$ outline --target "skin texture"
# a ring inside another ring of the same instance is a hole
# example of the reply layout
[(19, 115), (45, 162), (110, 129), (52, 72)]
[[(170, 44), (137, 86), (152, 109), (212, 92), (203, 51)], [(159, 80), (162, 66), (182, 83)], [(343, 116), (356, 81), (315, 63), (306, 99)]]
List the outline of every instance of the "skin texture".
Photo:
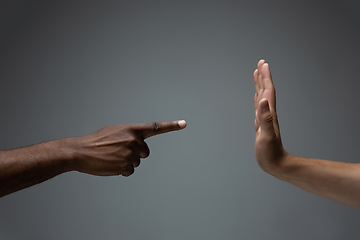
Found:
[(57, 175), (70, 171), (77, 171), (93, 175), (102, 176), (122, 175), (127, 177), (133, 174), (135, 168), (139, 166), (142, 158), (148, 158), (150, 151), (144, 139), (168, 132), (180, 130), (186, 127), (186, 121), (176, 121), (117, 125), (105, 127), (93, 133), (80, 137), (68, 138), (51, 141), (17, 149), (0, 151), (0, 197), (39, 183), (47, 180)]
[(360, 167), (359, 163), (347, 163), (316, 159), (311, 159), (292, 156), (284, 150), (281, 139), (279, 125), (276, 110), (276, 95), (269, 66), (264, 60), (260, 60), (254, 73), (254, 80), (256, 92), (254, 97), (255, 115), (255, 129), (256, 133), (255, 146), (255, 155), (259, 165), (264, 171), (276, 177), (281, 180), (286, 181), (305, 190), (313, 193), (353, 207), (360, 208)]

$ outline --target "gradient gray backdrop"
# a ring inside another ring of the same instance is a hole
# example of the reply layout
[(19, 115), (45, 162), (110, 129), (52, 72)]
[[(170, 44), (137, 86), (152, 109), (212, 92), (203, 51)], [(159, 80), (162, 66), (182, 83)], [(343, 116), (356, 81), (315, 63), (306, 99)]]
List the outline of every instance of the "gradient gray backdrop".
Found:
[(186, 119), (189, 126), (184, 130), (148, 139), (151, 153), (131, 177), (96, 177), (75, 172), (67, 173), (41, 184), (0, 199), (0, 239), (134, 239), (139, 240), (230, 239), (358, 239), (360, 235), (358, 210), (306, 192), (264, 173), (257, 165), (253, 150), (254, 135), (253, 84), (252, 74), (259, 59), (264, 58), (270, 65), (278, 95), (278, 112), (285, 149), (294, 155), (353, 162), (359, 161), (360, 112), (359, 108), (360, 70), (360, 4), (356, 1), (141, 1), (2, 1), (0, 5), (0, 145), (1, 149), (15, 148), (58, 138), (85, 135), (107, 125), (124, 123), (162, 121)]

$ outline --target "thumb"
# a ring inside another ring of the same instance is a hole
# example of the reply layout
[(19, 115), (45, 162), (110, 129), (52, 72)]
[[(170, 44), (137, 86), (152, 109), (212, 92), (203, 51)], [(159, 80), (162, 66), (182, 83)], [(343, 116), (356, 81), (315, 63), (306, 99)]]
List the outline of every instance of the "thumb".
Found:
[(275, 132), (273, 123), (273, 119), (274, 119), (269, 107), (269, 103), (267, 99), (265, 98), (259, 102), (258, 111), (258, 115), (260, 122), (261, 132), (269, 137), (273, 137), (276, 135)]

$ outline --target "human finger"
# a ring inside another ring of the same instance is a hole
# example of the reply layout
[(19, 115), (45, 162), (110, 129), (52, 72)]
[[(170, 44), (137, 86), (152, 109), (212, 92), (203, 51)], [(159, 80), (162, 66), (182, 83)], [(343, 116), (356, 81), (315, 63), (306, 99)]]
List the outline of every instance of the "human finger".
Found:
[(261, 128), (261, 134), (265, 137), (269, 139), (270, 139), (276, 136), (275, 129), (274, 130), (273, 119), (274, 121), (273, 115), (270, 110), (269, 103), (267, 99), (262, 99), (259, 103), (259, 111), (258, 116), (260, 120), (259, 124)]
[(257, 132), (259, 128), (259, 126), (256, 118), (255, 117), (254, 124), (255, 128), (255, 132)]
[(139, 148), (140, 152), (140, 158), (147, 158), (150, 154), (150, 150), (147, 144), (145, 143), (147, 142), (142, 141), (140, 144)]
[(258, 107), (258, 103), (257, 96), (258, 98), (257, 93), (255, 93), (254, 98), (254, 107), (255, 111), (256, 111)]
[(269, 66), (269, 64), (268, 63), (264, 63), (262, 66), (261, 70), (262, 74), (262, 81), (264, 88), (265, 89), (274, 90), (274, 87)]
[(133, 174), (134, 172), (135, 171), (133, 166), (132, 165), (128, 167), (123, 169), (121, 172), (121, 175), (127, 177)]
[(265, 60), (261, 59), (258, 63), (258, 68), (259, 74), (258, 78), (259, 88), (261, 90), (265, 89), (264, 88), (262, 80), (262, 66), (265, 62)]
[(257, 93), (255, 93), (254, 100), (255, 116), (255, 130), (257, 131), (259, 125), (258, 121), (257, 112), (258, 106)]
[(186, 127), (187, 123), (183, 120), (179, 120), (181, 121), (158, 122), (149, 123), (137, 124), (135, 127), (135, 131), (137, 131), (143, 139), (144, 139), (160, 134), (166, 133), (168, 132), (180, 130)]
[(140, 165), (141, 161), (140, 157), (139, 157), (132, 159), (132, 162), (131, 163), (134, 168), (138, 167)]
[(259, 79), (258, 81), (259, 75), (259, 71), (260, 70), (256, 69), (253, 74), (255, 87), (256, 91), (256, 93), (258, 93), (260, 88), (259, 83)]
[(269, 65), (268, 63), (264, 63), (262, 66), (261, 70), (262, 74), (262, 80), (264, 88), (264, 93), (262, 97), (263, 98), (267, 98), (269, 102), (270, 106), (270, 108), (274, 111), (276, 111), (276, 99), (275, 88), (272, 79), (270, 70)]

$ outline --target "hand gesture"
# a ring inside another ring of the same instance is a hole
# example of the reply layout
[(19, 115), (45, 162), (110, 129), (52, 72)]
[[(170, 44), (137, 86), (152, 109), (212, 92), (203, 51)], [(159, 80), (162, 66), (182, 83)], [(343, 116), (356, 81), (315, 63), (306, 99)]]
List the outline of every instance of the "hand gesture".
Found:
[(186, 127), (186, 121), (181, 121), (159, 122), (135, 124), (125, 124), (105, 127), (93, 133), (82, 137), (74, 138), (73, 145), (76, 146), (74, 162), (74, 169), (81, 172), (102, 176), (117, 175), (129, 176), (134, 173), (134, 169), (140, 165), (141, 159), (149, 156), (150, 152), (149, 148), (144, 140), (150, 137), (168, 132), (182, 129)]
[(263, 60), (258, 61), (258, 67), (254, 72), (254, 80), (256, 91), (254, 99), (255, 113), (255, 129), (256, 133), (255, 148), (255, 155), (259, 165), (264, 171), (269, 172), (275, 169), (283, 163), (287, 154), (283, 148), (276, 111), (276, 99), (275, 90), (270, 72), (269, 65)]

